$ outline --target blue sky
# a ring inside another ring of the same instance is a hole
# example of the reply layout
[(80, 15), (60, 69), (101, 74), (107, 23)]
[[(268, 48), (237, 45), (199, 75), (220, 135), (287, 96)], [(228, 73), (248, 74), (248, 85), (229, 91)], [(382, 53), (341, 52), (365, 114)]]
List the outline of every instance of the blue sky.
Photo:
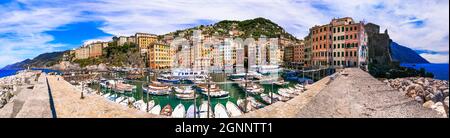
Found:
[(429, 61), (437, 63), (448, 63), (449, 39), (449, 5), (448, 0), (430, 0), (422, 1), (400, 0), (344, 0), (340, 1), (332, 0), (279, 0), (275, 1), (267, 0), (219, 0), (205, 1), (195, 0), (187, 2), (180, 0), (167, 1), (163, 0), (135, 0), (131, 1), (115, 0), (81, 0), (77, 1), (65, 0), (0, 0), (0, 49), (0, 67), (29, 58), (32, 58), (42, 53), (56, 51), (66, 50), (78, 47), (84, 43), (99, 40), (109, 41), (113, 35), (131, 35), (137, 32), (147, 32), (157, 34), (162, 34), (203, 24), (210, 24), (222, 20), (244, 20), (259, 17), (268, 18), (285, 28), (288, 32), (301, 39), (308, 33), (308, 29), (315, 25), (329, 23), (332, 18), (349, 16), (358, 21), (371, 22), (380, 25), (382, 30), (388, 29), (390, 37), (399, 44), (412, 48)]

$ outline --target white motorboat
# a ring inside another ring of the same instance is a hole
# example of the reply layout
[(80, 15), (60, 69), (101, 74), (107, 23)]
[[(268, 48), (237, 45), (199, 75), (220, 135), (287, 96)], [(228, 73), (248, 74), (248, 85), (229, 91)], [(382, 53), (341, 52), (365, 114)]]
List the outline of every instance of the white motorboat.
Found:
[(244, 113), (237, 107), (239, 106), (237, 106), (233, 103), (231, 101), (227, 101), (226, 106), (226, 108), (230, 116), (233, 117), (242, 115)]
[(142, 88), (144, 92), (152, 95), (156, 95), (160, 96), (162, 95), (166, 95), (170, 94), (171, 89), (170, 88), (169, 86), (161, 84), (161, 83), (153, 81), (151, 84), (145, 86), (144, 84), (142, 87)]
[(221, 103), (217, 103), (214, 108), (214, 117), (217, 118), (229, 118), (229, 114), (227, 113), (226, 109)]
[(157, 115), (159, 115), (161, 111), (161, 106), (159, 105), (157, 105), (153, 107), (149, 112), (149, 113)]
[(119, 103), (123, 101), (124, 99), (125, 101), (125, 97), (119, 97), (114, 100), (116, 103)]
[[(195, 104), (193, 104), (190, 106), (189, 107), (186, 113), (186, 118), (194, 118), (194, 114), (195, 116), (195, 117), (199, 118), (200, 117), (199, 112), (200, 112), (198, 108), (196, 108), (198, 107), (193, 105)], [(195, 111), (194, 109), (195, 108)]]
[[(205, 101), (201, 104), (200, 108), (200, 112), (199, 115), (200, 113), (200, 118), (208, 118), (208, 102), (205, 102)], [(209, 118), (214, 118), (214, 114), (212, 109), (210, 105), (209, 107)]]
[(175, 118), (185, 118), (186, 113), (185, 108), (185, 106), (184, 105), (180, 103), (181, 104), (178, 104), (175, 108), (172, 113), (172, 117)]
[(283, 89), (279, 89), (278, 92), (278, 94), (284, 97), (288, 98), (292, 98), (293, 96), (287, 92), (285, 92), (287, 91)]
[(273, 98), (273, 99), (269, 97), (269, 95), (263, 93), (263, 94), (260, 95), (260, 96), (265, 103), (270, 104), (277, 102), (275, 101), (277, 100), (273, 100), (276, 98)]
[(247, 101), (243, 99), (238, 99), (237, 102), (237, 104), (242, 111), (244, 112), (248, 112), (253, 111), (253, 106), (252, 106), (250, 101), (248, 99)]
[(247, 97), (247, 100), (250, 101), (251, 104), (253, 108), (258, 109), (259, 109), (265, 106), (265, 105), (260, 102), (259, 102), (253, 97)]

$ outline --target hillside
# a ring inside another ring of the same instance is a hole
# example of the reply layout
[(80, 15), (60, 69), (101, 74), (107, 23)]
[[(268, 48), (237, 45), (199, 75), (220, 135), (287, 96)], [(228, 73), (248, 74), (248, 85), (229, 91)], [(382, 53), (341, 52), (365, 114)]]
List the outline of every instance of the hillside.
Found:
[(393, 41), (392, 40), (390, 44), (391, 52), (391, 56), (394, 61), (397, 61), (401, 63), (429, 63), (429, 62), (418, 54), (413, 50), (407, 47), (400, 45)]
[(23, 61), (19, 62), (9, 65), (6, 66), (2, 69), (16, 69), (27, 68), (28, 66), (38, 68), (49, 67), (56, 64), (60, 61), (63, 56), (64, 53), (68, 51), (62, 51), (60, 52), (54, 52), (41, 54), (36, 57), (32, 59), (27, 59)]
[[(229, 20), (224, 20), (211, 25), (201, 25), (196, 27), (190, 28), (183, 30), (177, 30), (176, 32), (172, 32), (164, 35), (159, 38), (170, 35), (176, 37), (184, 35), (184, 36), (188, 37), (192, 36), (194, 30), (202, 30), (203, 35), (217, 35), (220, 37), (228, 37), (233, 36), (243, 38), (248, 38), (252, 37), (256, 39), (261, 36), (265, 36), (269, 38), (286, 38), (290, 40), (299, 40), (292, 35), (286, 32), (282, 27), (275, 23), (267, 19), (261, 17), (253, 19), (241, 21)], [(234, 34), (230, 34), (231, 31)]]

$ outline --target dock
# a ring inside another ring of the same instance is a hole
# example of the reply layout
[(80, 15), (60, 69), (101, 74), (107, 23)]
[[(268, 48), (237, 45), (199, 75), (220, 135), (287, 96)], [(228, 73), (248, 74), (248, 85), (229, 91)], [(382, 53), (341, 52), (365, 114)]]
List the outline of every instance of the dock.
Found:
[(443, 117), (433, 110), (425, 108), (420, 104), (397, 90), (393, 89), (364, 71), (358, 68), (347, 68), (330, 76), (324, 78), (307, 87), (307, 91), (286, 102), (278, 102), (255, 111), (237, 117), (240, 118), (439, 118)]

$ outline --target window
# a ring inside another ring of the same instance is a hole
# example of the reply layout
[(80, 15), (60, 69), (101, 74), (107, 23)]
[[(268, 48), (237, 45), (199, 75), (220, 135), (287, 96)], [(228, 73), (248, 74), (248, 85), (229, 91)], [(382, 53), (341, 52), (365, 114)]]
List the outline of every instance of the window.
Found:
[(319, 36), (319, 40), (322, 40), (322, 36)]
[(345, 56), (348, 57), (348, 52), (345, 52)]
[(336, 65), (336, 61), (332, 61), (335, 63), (332, 65)]
[(336, 33), (336, 28), (333, 28), (333, 33)]
[(320, 32), (322, 32), (322, 28), (320, 28)]
[(345, 35), (345, 39), (347, 40), (348, 39), (348, 35)]
[(336, 52), (333, 52), (333, 57), (336, 57)]
[(350, 57), (354, 56), (353, 55), (351, 51), (350, 53)]
[(350, 35), (350, 39), (352, 39), (352, 36), (354, 35)]
[(339, 47), (337, 48), (340, 48), (340, 44), (336, 45)]
[(350, 31), (354, 30), (353, 29), (353, 27), (350, 27)]
[(337, 56), (338, 57), (340, 57), (340, 53), (338, 51)]
[(350, 43), (348, 43), (347, 46), (347, 48), (350, 48)]
[(355, 32), (357, 29), (356, 25), (354, 28)]
[(355, 52), (354, 50), (354, 55), (357, 56), (356, 50)]
[(355, 34), (354, 33), (354, 38), (357, 39), (357, 35)]
[(322, 47), (322, 45), (319, 45), (320, 50)]
[(346, 27), (346, 31), (348, 31), (348, 27)]
[(332, 46), (330, 43), (329, 46), (330, 50)]
[(344, 52), (341, 52), (342, 57), (344, 57)]
[(336, 41), (336, 37), (334, 35), (333, 40)]
[(343, 33), (344, 31), (344, 27), (342, 25), (341, 29)]
[(336, 44), (333, 44), (333, 48), (336, 49)]
[(340, 28), (338, 26), (337, 28), (337, 32), (340, 32)]

